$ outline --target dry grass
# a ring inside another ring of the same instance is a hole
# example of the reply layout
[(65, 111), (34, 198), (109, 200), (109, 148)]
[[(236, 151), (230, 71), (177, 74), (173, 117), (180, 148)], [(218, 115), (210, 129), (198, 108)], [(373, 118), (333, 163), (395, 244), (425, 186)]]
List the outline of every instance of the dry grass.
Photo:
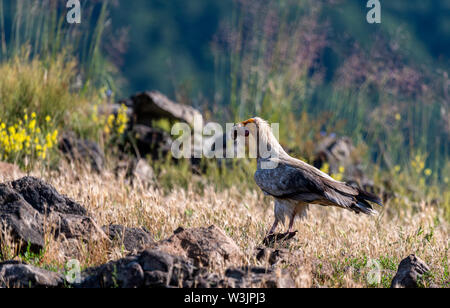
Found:
[[(449, 267), (449, 227), (438, 208), (424, 206), (418, 213), (401, 211), (396, 214), (386, 211), (376, 218), (359, 216), (337, 209), (313, 207), (307, 220), (297, 223), (298, 237), (286, 247), (302, 256), (301, 262), (290, 266), (299, 287), (388, 287), (400, 261), (414, 252), (432, 267), (432, 274), (423, 281), (423, 286), (435, 285), (443, 287), (450, 287)], [(156, 240), (167, 238), (179, 227), (205, 227), (213, 224), (224, 230), (241, 248), (245, 256), (241, 263), (256, 264), (255, 248), (259, 246), (273, 219), (271, 201), (258, 192), (247, 192), (244, 196), (236, 187), (217, 193), (208, 185), (201, 196), (192, 189), (175, 189), (166, 195), (163, 190), (138, 184), (131, 185), (122, 178), (118, 178), (108, 173), (98, 175), (66, 166), (63, 173), (36, 174), (53, 185), (60, 192), (83, 204), (100, 225), (119, 224), (131, 227), (142, 226), (150, 230)], [(92, 243), (80, 246), (79, 259), (84, 267), (101, 264), (124, 256), (123, 250), (110, 248), (108, 244)], [(37, 263), (48, 268), (62, 269), (67, 260), (61, 252), (59, 244), (49, 240), (48, 247)], [(382, 268), (380, 284), (369, 285), (366, 278), (371, 269), (366, 266), (368, 260), (376, 260)], [(386, 203), (387, 208), (393, 208), (396, 204)], [(11, 179), (0, 178), (0, 182)]]

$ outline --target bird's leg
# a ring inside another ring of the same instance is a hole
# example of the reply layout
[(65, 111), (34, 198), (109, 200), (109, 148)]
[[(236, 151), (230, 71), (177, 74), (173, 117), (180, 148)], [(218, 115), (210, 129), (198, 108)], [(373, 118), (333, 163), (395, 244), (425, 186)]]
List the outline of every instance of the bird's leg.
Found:
[(276, 218), (272, 227), (268, 233), (268, 236), (274, 234), (275, 231), (279, 223), (279, 220), (277, 219)]
[(290, 219), (289, 228), (286, 234), (285, 235), (285, 240), (289, 240), (293, 238), (297, 235), (298, 231), (294, 231), (294, 226), (296, 215), (296, 213), (294, 213)]
[(290, 220), (288, 232), (286, 233), (292, 233), (295, 231), (293, 231), (295, 220), (296, 215), (294, 214), (293, 214)]
[(274, 233), (279, 223), (279, 221), (276, 217), (273, 225), (272, 228), (271, 228), (263, 241), (263, 244), (267, 246), (269, 246), (273, 244), (276, 240), (276, 236), (277, 237)]

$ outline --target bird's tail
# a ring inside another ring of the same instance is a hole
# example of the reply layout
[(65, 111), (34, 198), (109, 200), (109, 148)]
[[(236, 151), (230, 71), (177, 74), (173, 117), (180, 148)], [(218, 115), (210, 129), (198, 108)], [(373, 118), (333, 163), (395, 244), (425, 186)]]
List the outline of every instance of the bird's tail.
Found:
[(353, 210), (358, 213), (363, 213), (369, 215), (378, 215), (378, 211), (374, 210), (372, 206), (369, 202), (372, 202), (377, 204), (381, 206), (383, 206), (382, 200), (377, 196), (361, 189), (358, 189), (359, 194), (356, 198), (356, 202), (355, 203), (352, 207)]

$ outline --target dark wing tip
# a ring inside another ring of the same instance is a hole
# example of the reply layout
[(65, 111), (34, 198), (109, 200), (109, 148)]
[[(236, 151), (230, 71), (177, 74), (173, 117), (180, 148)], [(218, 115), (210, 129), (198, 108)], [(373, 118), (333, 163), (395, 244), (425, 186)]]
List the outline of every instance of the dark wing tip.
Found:
[(359, 194), (358, 197), (365, 200), (378, 204), (380, 206), (384, 207), (382, 200), (379, 197), (372, 193), (365, 191), (361, 189), (358, 189)]

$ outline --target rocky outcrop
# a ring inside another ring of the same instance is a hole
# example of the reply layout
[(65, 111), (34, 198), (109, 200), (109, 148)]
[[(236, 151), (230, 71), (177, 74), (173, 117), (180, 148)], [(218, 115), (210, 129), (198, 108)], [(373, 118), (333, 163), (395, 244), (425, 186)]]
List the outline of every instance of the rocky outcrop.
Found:
[[(313, 164), (315, 168), (322, 169), (326, 163), (328, 166), (328, 173), (330, 174), (342, 174), (344, 179), (345, 181), (362, 187), (370, 191), (374, 186), (373, 181), (365, 177), (359, 157), (356, 154), (355, 147), (351, 139), (347, 137), (338, 137), (333, 134), (323, 138), (316, 147), (314, 153), (315, 156)], [(342, 173), (342, 169), (345, 171)]]
[(424, 275), (430, 271), (430, 269), (427, 264), (415, 255), (411, 255), (402, 261), (399, 266), (398, 271), (392, 282), (391, 288), (417, 288), (419, 279)]
[(190, 260), (186, 260), (157, 250), (147, 250), (138, 255), (132, 256), (95, 268), (89, 269), (83, 273), (83, 281), (77, 286), (84, 288), (110, 288), (114, 287), (127, 288), (162, 287), (190, 287), (198, 271)]
[(142, 228), (127, 228), (123, 226), (119, 225), (111, 225), (103, 227), (104, 232), (108, 235), (112, 243), (124, 248), (127, 251), (131, 253), (135, 253), (143, 250), (147, 247), (154, 243), (150, 234), (148, 231)]
[(294, 287), (294, 283), (288, 272), (285, 270), (281, 270), (268, 269), (261, 267), (243, 267), (239, 268), (230, 268), (225, 272), (225, 276), (228, 278), (229, 287), (238, 288), (250, 288), (254, 287), (263, 288), (290, 288)]
[(197, 265), (205, 266), (218, 265), (223, 265), (230, 262), (239, 262), (242, 254), (238, 246), (220, 229), (215, 226), (207, 228), (186, 229), (180, 228), (168, 239), (157, 244), (157, 248), (162, 251), (182, 257), (191, 259)]
[(195, 109), (189, 106), (179, 104), (172, 101), (162, 94), (156, 91), (148, 92), (139, 93), (133, 96), (128, 100), (122, 102), (133, 109), (133, 119), (136, 124), (140, 124), (148, 126), (152, 126), (152, 122), (162, 118), (172, 120), (170, 121), (184, 122), (192, 126), (197, 118), (202, 119), (201, 113)]
[(173, 236), (168, 239), (154, 244), (143, 252), (94, 268), (88, 269), (82, 274), (83, 280), (77, 287), (86, 288), (109, 288), (113, 287), (128, 288), (143, 288), (158, 287), (171, 288), (175, 287), (194, 288), (215, 288), (219, 287), (236, 288), (264, 287), (283, 288), (293, 286), (293, 281), (287, 271), (261, 267), (229, 267), (224, 274), (210, 272), (211, 264), (225, 264), (231, 261), (240, 264), (241, 253), (235, 243), (219, 229), (215, 225), (209, 228), (187, 229), (178, 229)]
[(38, 252), (44, 248), (45, 242), (44, 238), (46, 231), (53, 235), (57, 238), (61, 237), (67, 239), (75, 238), (80, 239), (99, 240), (106, 237), (104, 233), (88, 215), (86, 210), (82, 206), (65, 196), (59, 194), (52, 186), (47, 184), (41, 180), (31, 177), (26, 177), (19, 180), (5, 184), (0, 184), (0, 227), (4, 230), (11, 233), (15, 241), (24, 248), (28, 246), (34, 252)]
[(288, 273), (282, 270), (275, 270), (256, 267), (251, 267), (231, 268), (227, 269), (224, 276), (214, 273), (208, 272), (206, 268), (196, 266), (192, 259), (179, 257), (159, 250), (149, 249), (138, 255), (132, 256), (95, 268), (89, 269), (83, 273), (83, 281), (76, 287), (85, 288), (110, 288), (114, 287), (123, 288), (172, 288), (176, 287), (191, 288), (245, 288), (258, 287), (281, 288), (293, 287), (293, 281)]
[(172, 139), (168, 133), (160, 129), (142, 125), (135, 125), (129, 133), (128, 131), (128, 139), (131, 143), (130, 148), (131, 152), (135, 154), (136, 157), (144, 158), (149, 155), (154, 159), (162, 158), (167, 156), (171, 149), (172, 143)]
[(55, 288), (64, 286), (64, 279), (60, 274), (31, 266), (20, 262), (12, 261), (0, 263), (0, 288)]
[(66, 132), (62, 136), (59, 142), (59, 149), (68, 159), (79, 162), (88, 162), (93, 170), (100, 173), (103, 169), (105, 164), (105, 159), (104, 154), (99, 145), (92, 141), (80, 139), (76, 137), (74, 133)]

